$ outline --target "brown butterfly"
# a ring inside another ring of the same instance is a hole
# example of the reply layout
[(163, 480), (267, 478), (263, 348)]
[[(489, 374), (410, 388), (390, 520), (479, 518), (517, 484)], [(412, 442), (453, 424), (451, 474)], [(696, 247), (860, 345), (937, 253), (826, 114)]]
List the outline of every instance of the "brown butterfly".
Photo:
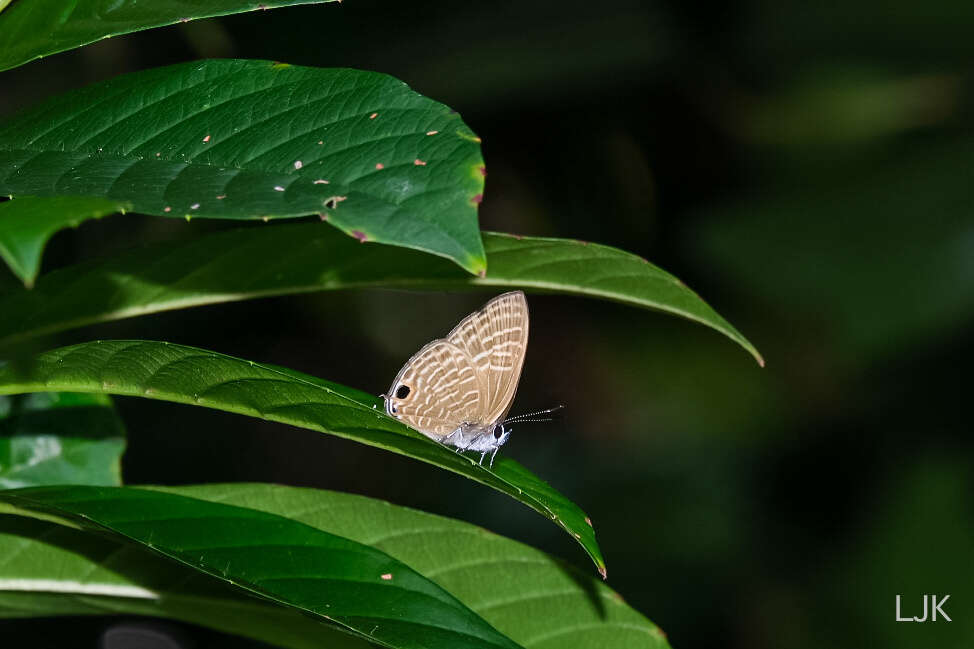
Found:
[(433, 439), (457, 448), (458, 452), (466, 450), (480, 451), (480, 463), (489, 452), (491, 467), (498, 449), (508, 440), (510, 433), (504, 424), (551, 410), (505, 419), (515, 396), (526, 352), (529, 324), (527, 304), (523, 291), (513, 291), (493, 298), (480, 310), (466, 317), (444, 338), (432, 341), (411, 357), (397, 375), (384, 399), (386, 412)]

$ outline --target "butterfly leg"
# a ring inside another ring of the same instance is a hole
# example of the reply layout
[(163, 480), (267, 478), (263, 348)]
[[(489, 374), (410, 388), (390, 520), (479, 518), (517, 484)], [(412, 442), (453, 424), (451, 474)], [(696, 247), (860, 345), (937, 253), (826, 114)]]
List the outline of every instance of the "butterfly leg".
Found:
[(494, 459), (499, 449), (499, 446), (496, 447), (495, 446), (491, 455), (489, 466), (492, 468), (494, 461)]
[(465, 448), (462, 428), (458, 428), (442, 439), (444, 444), (456, 446), (458, 448)]
[(478, 465), (482, 466), (482, 464), (483, 460), (487, 453), (487, 451), (483, 451), (480, 457), (480, 459), (478, 463)]

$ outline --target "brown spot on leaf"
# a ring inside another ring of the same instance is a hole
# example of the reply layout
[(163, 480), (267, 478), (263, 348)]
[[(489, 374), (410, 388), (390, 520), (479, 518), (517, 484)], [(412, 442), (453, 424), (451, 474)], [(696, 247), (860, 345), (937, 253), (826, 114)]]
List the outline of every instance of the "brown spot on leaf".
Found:
[(382, 163), (378, 163), (374, 166), (376, 170), (380, 170), (384, 169), (384, 165)]
[(476, 195), (472, 197), (471, 201), (476, 205), (478, 205), (482, 203), (483, 199), (483, 194), (476, 194)]
[(480, 166), (479, 169), (481, 176), (485, 177), (487, 176), (487, 172), (485, 166)]
[(205, 143), (207, 143), (210, 141), (211, 137), (209, 134), (205, 136), (202, 141)]
[(363, 232), (354, 229), (351, 233), (353, 237), (363, 243), (368, 241), (368, 236)]
[(391, 573), (385, 573), (380, 576), (382, 580), (386, 580), (387, 581), (392, 580), (393, 577)]
[(591, 520), (587, 515), (584, 520), (591, 528), (592, 526), (592, 522)]
[(419, 166), (426, 166), (427, 164), (428, 163), (418, 158), (414, 160), (414, 165)]
[(369, 119), (374, 119), (379, 115), (377, 114), (379, 113), (375, 112), (370, 115)]

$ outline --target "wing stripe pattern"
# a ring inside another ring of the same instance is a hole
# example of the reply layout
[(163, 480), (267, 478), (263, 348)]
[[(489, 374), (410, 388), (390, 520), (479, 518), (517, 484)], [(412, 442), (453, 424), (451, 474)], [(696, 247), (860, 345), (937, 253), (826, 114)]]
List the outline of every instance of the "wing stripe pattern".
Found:
[(386, 405), (388, 414), (403, 420), (409, 425), (431, 437), (438, 438), (449, 434), (464, 422), (473, 422), (481, 414), (483, 401), (481, 380), (473, 363), (466, 352), (449, 342), (441, 339), (431, 342), (414, 355), (401, 370), (389, 392)]
[(490, 425), (506, 416), (515, 395), (523, 364), (527, 344), (529, 320), (526, 299), (523, 292), (517, 291), (503, 294), (489, 301), (483, 308), (464, 319), (445, 338), (467, 352), (484, 379), (486, 399), (483, 412), (479, 421), (485, 425)]
[(480, 310), (466, 317), (445, 338), (432, 341), (409, 359), (397, 376), (386, 397), (386, 412), (434, 439), (441, 439), (466, 424), (464, 428), (489, 433), (495, 424), (506, 416), (515, 395), (524, 359), (528, 335), (528, 315), (526, 299), (521, 290), (503, 294), (491, 300)]

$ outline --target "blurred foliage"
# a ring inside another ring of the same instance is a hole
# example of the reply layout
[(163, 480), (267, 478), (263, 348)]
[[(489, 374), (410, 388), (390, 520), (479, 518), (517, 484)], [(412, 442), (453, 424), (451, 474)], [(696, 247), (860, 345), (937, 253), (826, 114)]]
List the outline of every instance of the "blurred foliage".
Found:
[[(532, 297), (532, 341), (514, 413), (564, 402), (568, 407), (560, 424), (517, 428), (504, 451), (543, 475), (556, 476), (559, 489), (591, 514), (607, 557), (610, 584), (665, 630), (673, 647), (748, 647), (964, 646), (970, 643), (968, 554), (973, 523), (967, 369), (974, 361), (970, 168), (974, 5), (958, 0), (835, 3), (769, 2), (719, 3), (498, 1), (489, 5), (460, 5), (442, 0), (404, 5), (358, 0), (341, 4), (261, 13), (125, 37), (5, 73), (0, 115), (63, 89), (132, 69), (212, 55), (269, 58), (309, 65), (361, 67), (389, 73), (458, 110), (483, 139), (489, 174), (480, 218), (483, 228), (592, 240), (629, 249), (683, 278), (762, 349), (769, 366), (761, 371), (714, 333), (612, 305), (561, 297)], [(568, 538), (503, 498), (392, 455), (281, 427), (161, 403), (145, 408), (122, 400), (118, 405), (133, 436), (123, 466), (127, 481), (173, 483), (222, 480), (258, 480), (354, 491), (474, 522), (569, 558), (575, 556)], [(379, 393), (410, 353), (480, 303), (480, 297), (378, 291), (313, 295), (163, 314), (66, 333), (42, 345), (65, 344), (96, 336), (162, 338), (285, 365)], [(54, 237), (44, 264), (49, 269), (122, 248), (127, 240), (108, 220)], [(954, 623), (896, 624), (894, 595), (915, 606), (927, 593), (947, 594)], [(144, 241), (169, 239), (215, 226), (131, 220)]]
[(51, 392), (0, 397), (0, 489), (59, 484), (118, 486), (121, 478), (121, 457), (125, 447), (125, 428), (114, 410), (111, 398), (106, 395)]

